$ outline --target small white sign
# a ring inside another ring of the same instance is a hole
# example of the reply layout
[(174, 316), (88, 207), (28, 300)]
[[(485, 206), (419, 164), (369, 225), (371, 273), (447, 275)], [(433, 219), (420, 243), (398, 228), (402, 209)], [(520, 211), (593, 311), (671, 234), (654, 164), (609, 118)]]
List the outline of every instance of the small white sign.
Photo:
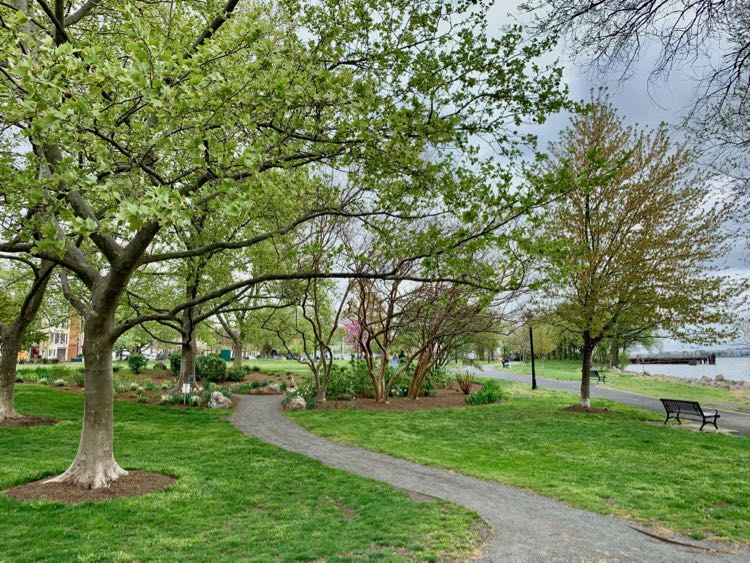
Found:
[(191, 385), (188, 383), (186, 383), (182, 385), (182, 390), (183, 394), (187, 394), (190, 393), (191, 389)]

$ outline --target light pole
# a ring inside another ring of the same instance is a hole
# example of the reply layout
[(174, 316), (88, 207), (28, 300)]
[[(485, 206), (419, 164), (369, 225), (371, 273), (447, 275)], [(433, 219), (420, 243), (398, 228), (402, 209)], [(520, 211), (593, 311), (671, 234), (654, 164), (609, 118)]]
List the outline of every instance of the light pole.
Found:
[(530, 321), (529, 324), (529, 328), (530, 350), (531, 364), (532, 386), (532, 390), (536, 390), (537, 386), (535, 368), (534, 348), (533, 339), (533, 331)]

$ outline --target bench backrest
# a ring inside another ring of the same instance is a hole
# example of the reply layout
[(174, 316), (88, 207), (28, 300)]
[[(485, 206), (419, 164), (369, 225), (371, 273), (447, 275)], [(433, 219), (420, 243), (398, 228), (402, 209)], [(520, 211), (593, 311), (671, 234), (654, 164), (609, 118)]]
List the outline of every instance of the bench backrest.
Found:
[(667, 411), (679, 413), (690, 413), (703, 416), (702, 410), (698, 402), (672, 399), (660, 399)]

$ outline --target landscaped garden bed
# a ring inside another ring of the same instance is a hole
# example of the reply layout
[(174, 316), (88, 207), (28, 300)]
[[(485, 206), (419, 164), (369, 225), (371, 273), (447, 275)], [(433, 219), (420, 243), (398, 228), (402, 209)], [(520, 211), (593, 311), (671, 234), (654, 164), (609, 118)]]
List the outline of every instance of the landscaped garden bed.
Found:
[[(218, 383), (205, 383), (201, 381), (194, 385), (190, 394), (184, 395), (178, 387), (177, 375), (165, 368), (145, 368), (139, 373), (135, 373), (129, 368), (121, 364), (115, 364), (113, 376), (113, 388), (115, 399), (146, 404), (156, 404), (192, 407), (208, 405), (212, 393), (217, 391), (228, 397), (237, 393), (262, 394), (282, 394), (290, 387), (294, 387), (297, 380), (304, 376), (280, 372), (265, 373), (258, 370), (252, 365), (243, 366), (245, 373), (238, 381), (225, 381)], [(45, 366), (25, 367), (18, 370), (16, 380), (17, 385), (31, 384), (44, 385), (65, 391), (82, 394), (84, 390), (84, 366), (51, 365)], [(32, 419), (18, 418), (1, 423), (8, 426), (19, 425), (32, 425)]]

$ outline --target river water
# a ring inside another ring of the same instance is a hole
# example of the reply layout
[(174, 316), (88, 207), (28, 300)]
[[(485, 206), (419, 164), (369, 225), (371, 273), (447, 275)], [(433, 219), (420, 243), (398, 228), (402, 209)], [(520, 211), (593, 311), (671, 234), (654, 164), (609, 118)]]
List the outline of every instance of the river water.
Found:
[(640, 373), (646, 372), (652, 374), (656, 374), (693, 379), (699, 379), (704, 376), (714, 377), (720, 374), (728, 379), (750, 381), (750, 357), (729, 358), (717, 357), (715, 365), (706, 365), (702, 364), (694, 366), (679, 364), (628, 364), (624, 369), (629, 372)]

